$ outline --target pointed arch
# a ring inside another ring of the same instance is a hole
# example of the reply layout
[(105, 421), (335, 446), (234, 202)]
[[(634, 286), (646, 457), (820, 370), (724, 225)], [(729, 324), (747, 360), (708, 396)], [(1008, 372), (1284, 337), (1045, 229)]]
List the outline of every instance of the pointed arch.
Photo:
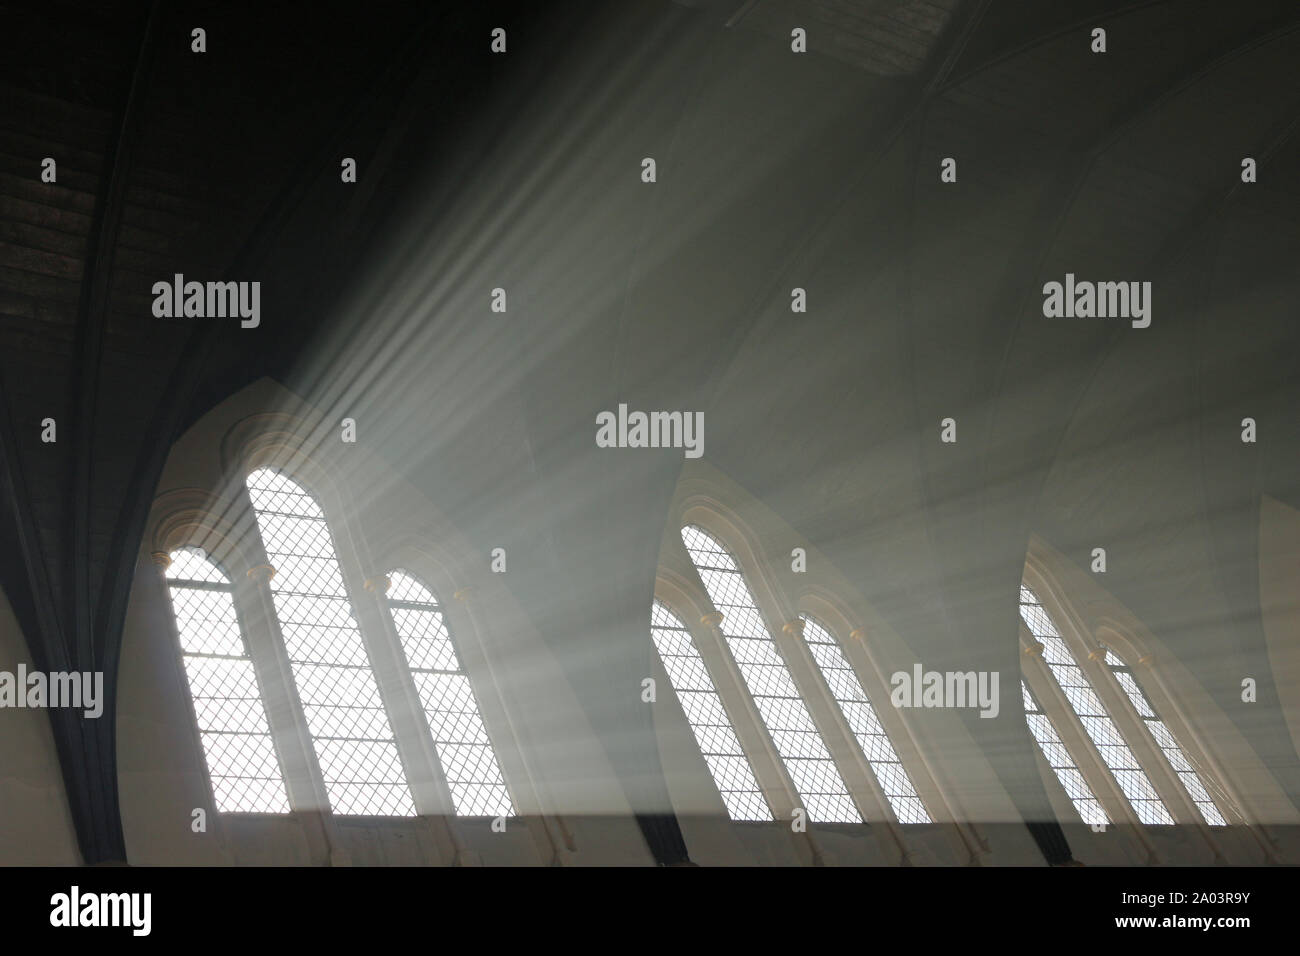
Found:
[(1022, 584), (1020, 591), (1020, 614), (1034, 638), (1042, 647), (1042, 657), (1047, 671), (1062, 693), (1080, 724), (1141, 823), (1149, 825), (1173, 825), (1175, 821), (1162, 797), (1133, 753), (1116, 723), (1036, 594), (1028, 585)]
[(462, 665), (440, 605), (432, 591), (410, 571), (396, 569), (387, 573), (390, 583), (385, 602), (419, 696), (457, 816), (510, 817), (516, 812), (469, 677)]
[(820, 733), (760, 612), (740, 566), (724, 544), (699, 525), (687, 524), (681, 530), (682, 541), (717, 612), (721, 613), (720, 631), (810, 820), (817, 822), (859, 823), (864, 821)]
[(839, 642), (826, 625), (805, 611), (800, 616), (804, 622), (802, 635), (817, 668), (837, 704), (891, 808), (900, 823), (928, 823), (932, 820), (877, 715), (860, 680), (841, 649)]
[[(1151, 735), (1160, 753), (1171, 769), (1205, 822), (1211, 826), (1227, 826), (1227, 821), (1195, 768), (1167, 725), (1160, 717), (1139, 683), (1137, 676), (1112, 648), (1106, 648), (1104, 661), (1147, 730)], [(1220, 800), (1229, 805), (1226, 795), (1220, 795)]]
[(250, 473), (245, 481), (266, 556), (273, 571), (270, 588), (280, 631), (331, 809), (335, 814), (352, 815), (413, 816), (417, 812), (397, 745), (344, 580), (332, 534), (321, 507), (309, 492), (278, 470), (266, 466)]

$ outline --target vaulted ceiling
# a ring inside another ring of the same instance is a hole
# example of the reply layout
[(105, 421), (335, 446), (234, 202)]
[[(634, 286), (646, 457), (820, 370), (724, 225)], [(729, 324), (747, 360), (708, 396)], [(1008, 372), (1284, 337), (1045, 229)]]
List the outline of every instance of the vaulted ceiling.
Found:
[[(39, 666), (113, 671), (145, 517), (172, 439), (210, 407), (259, 375), (272, 375), (328, 413), (357, 419), (362, 445), (383, 456), (484, 548), (511, 547), (510, 584), (563, 659), (594, 716), (613, 729), (649, 720), (621, 688), (644, 673), (645, 620), (665, 511), (682, 458), (675, 453), (612, 453), (593, 446), (595, 412), (618, 407), (704, 410), (707, 459), (764, 500), (852, 579), (926, 661), (1017, 670), (1015, 589), (1033, 531), (1080, 564), (1100, 545), (1111, 557), (1106, 586), (1186, 661), (1296, 799), (1300, 769), (1272, 689), (1258, 605), (1258, 504), (1266, 494), (1300, 508), (1296, 306), (1300, 244), (1300, 10), (1292, 3), (921, 0), (642, 1), (616, 4), (409, 4), (287, 12), (201, 3), (2, 4), (0, 231), (0, 448), (3, 454), (0, 578)], [(120, 859), (111, 727), (52, 714), (84, 855)], [(1042, 317), (1042, 284), (1070, 272), (1089, 279), (1153, 282), (1152, 324)], [(173, 276), (262, 282), (262, 323), (153, 317), (150, 287)], [(971, 727), (1031, 819), (1045, 806), (1022, 726)], [(655, 805), (654, 757), (631, 747), (612, 756), (637, 805)], [(1249, 712), (1232, 707), (1241, 675), (1261, 675), (1261, 702)], [(508, 54), (491, 54), (488, 32), (507, 28)], [(808, 30), (808, 54), (790, 52), (791, 28)], [(1241, 418), (1257, 419), (1259, 443), (1240, 442)], [(341, 158), (357, 159), (358, 183), (340, 182)], [(958, 442), (939, 442), (939, 421), (957, 419)], [(808, 312), (790, 312), (791, 288), (807, 289)], [(1258, 183), (1240, 181), (1245, 156), (1258, 160)], [(507, 313), (488, 309), (495, 287), (508, 290)], [(657, 183), (640, 181), (642, 158), (656, 158)], [(1089, 50), (1095, 26), (1107, 29), (1107, 53)], [(957, 159), (957, 183), (939, 179), (943, 158)], [(45, 156), (58, 160), (57, 183), (39, 178)], [(191, 52), (193, 28), (206, 29), (207, 53)], [(44, 418), (57, 420), (57, 443), (41, 441)]]

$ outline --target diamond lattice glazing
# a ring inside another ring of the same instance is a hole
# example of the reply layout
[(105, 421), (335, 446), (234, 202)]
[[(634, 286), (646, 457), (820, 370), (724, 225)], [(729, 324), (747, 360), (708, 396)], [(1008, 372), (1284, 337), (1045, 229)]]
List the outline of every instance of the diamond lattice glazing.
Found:
[(222, 571), (199, 552), (180, 550), (173, 553), (167, 571), (172, 607), (180, 640), (183, 662), (217, 812), (287, 813), (290, 809), (280, 764), (273, 742), (258, 680), (239, 625), (231, 585)]
[(387, 604), (418, 691), (457, 816), (513, 816), (515, 812), (467, 674), (463, 671), (438, 602), (432, 592), (407, 571), (391, 571)]
[(337, 815), (412, 816), (416, 811), (397, 747), (343, 579), (329, 527), (317, 502), (291, 479), (269, 468), (252, 472), (246, 482), (267, 557), (276, 571), (270, 586), (288, 657), (331, 807)]
[(819, 669), (841, 710), (899, 821), (903, 823), (930, 823), (931, 819), (915, 790), (868, 698), (866, 692), (835, 638), (823, 624), (812, 616), (805, 614), (803, 636)]
[(720, 542), (698, 526), (688, 525), (681, 530), (682, 538), (716, 610), (723, 614), (722, 634), (811, 820), (817, 822), (862, 822), (862, 818), (811, 717), (766, 626), (735, 559)]
[(1044, 756), (1056, 775), (1083, 821), (1089, 824), (1105, 824), (1109, 822), (1100, 803), (1095, 797), (1069, 753), (1061, 741), (1048, 717), (1037, 703), (1026, 684), (1022, 680), (1022, 690), (1028, 725)]
[(773, 815), (753, 773), (750, 763), (736, 735), (722, 700), (686, 626), (670, 609), (657, 600), (652, 604), (651, 633), (659, 655), (730, 817), (735, 820), (770, 821)]
[[(1151, 705), (1132, 672), (1114, 652), (1107, 650), (1106, 662), (1117, 681), (1150, 732), (1161, 752), (1206, 822), (1212, 826), (1226, 826), (1227, 822), (1185, 753)], [(1226, 797), (1221, 796), (1221, 800), (1227, 805)]]
[(1140, 820), (1143, 824), (1172, 825), (1174, 821), (1081, 668), (1077, 664), (1054, 624), (1032, 590), (1023, 584), (1020, 590), (1020, 612), (1031, 632), (1044, 646), (1043, 656), (1049, 671), (1063, 691), (1075, 713)]

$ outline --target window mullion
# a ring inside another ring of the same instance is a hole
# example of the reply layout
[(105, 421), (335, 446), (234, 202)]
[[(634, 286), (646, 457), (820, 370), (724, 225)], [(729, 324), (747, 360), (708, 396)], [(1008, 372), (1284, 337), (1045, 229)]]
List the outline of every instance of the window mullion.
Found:
[(786, 772), (778, 752), (728, 651), (720, 627), (722, 614), (713, 610), (701, 618), (698, 626), (690, 626), (692, 637), (732, 720), (736, 734), (749, 757), (755, 775), (771, 810), (778, 821), (789, 821), (801, 802), (793, 782)]
[(1066, 749), (1075, 759), (1076, 765), (1111, 820), (1117, 822), (1128, 822), (1140, 827), (1140, 822), (1126, 796), (1098, 751), (1095, 744), (1079, 723), (1079, 719), (1059, 684), (1051, 673), (1041, 654), (1041, 645), (1031, 636), (1024, 652), (1031, 662), (1022, 671), (1043, 712), (1048, 717)]
[(320, 768), (315, 756), (304, 712), (297, 692), (275, 609), (269, 582), (275, 569), (267, 562), (259, 540), (255, 545), (260, 563), (248, 569), (245, 575), (234, 577), (233, 599), (243, 620), (251, 658), (263, 690), (265, 707), (274, 742), (281, 759), (287, 793), (293, 810), (327, 814), (329, 802)]
[(356, 595), (353, 603), (360, 629), (365, 640), (380, 693), (389, 716), (417, 811), (421, 815), (454, 816), (453, 801), (440, 769), (418, 693), (401, 651), (400, 641), (383, 598), (389, 583), (385, 575), (365, 579), (359, 589), (351, 586), (357, 576), (348, 545), (338, 542), (340, 562), (351, 592)]
[(1186, 791), (1144, 725), (1143, 721), (1104, 664), (1104, 649), (1094, 646), (1080, 662), (1080, 666), (1091, 682), (1111, 714), (1124, 737), (1177, 824), (1189, 825), (1201, 822), (1200, 816)]
[(802, 618), (794, 617), (773, 635), (779, 649), (832, 757), (865, 821), (869, 823), (885, 822), (901, 855), (906, 858), (910, 851), (898, 826), (897, 819), (869, 764), (857, 743), (838, 703), (831, 694), (803, 637), (805, 624)]
[(439, 763), (428, 724), (391, 615), (383, 597), (391, 583), (385, 574), (366, 579), (360, 568), (371, 565), (365, 546), (346, 516), (352, 513), (352, 508), (338, 508), (343, 521), (334, 541), (336, 556), (349, 595), (379, 693), (388, 718), (417, 814), (425, 819), (435, 844), (461, 866), (479, 863), (478, 856), (469, 849), (455, 823), (454, 802)]
[(1128, 824), (1146, 853), (1150, 863), (1159, 863), (1159, 856), (1135, 810), (1084, 728), (1060, 685), (1042, 657), (1042, 644), (1021, 624), (1024, 653), (1031, 661), (1021, 670), (1043, 712), (1047, 716), (1086, 782), (1112, 822)]
[[(1155, 655), (1139, 658), (1137, 664), (1142, 668), (1143, 680), (1138, 680), (1137, 666), (1127, 668), (1154, 710), (1173, 736), (1180, 749), (1193, 766), (1219, 812), (1229, 824), (1237, 823), (1257, 828), (1246, 819), (1246, 804), (1232, 784), (1231, 776), (1223, 772), (1223, 768), (1200, 735), (1196, 733), (1184, 710), (1157, 669)], [(1115, 672), (1108, 666), (1113, 681), (1119, 683)]]
[[(1196, 826), (1218, 863), (1224, 861), (1223, 851), (1217, 839), (1168, 759), (1153, 737), (1145, 721), (1121, 687), (1114, 674), (1105, 662), (1106, 648), (1098, 644), (1088, 655), (1091, 670), (1095, 672), (1094, 680), (1105, 695), (1108, 705), (1125, 716), (1125, 723), (1132, 728), (1129, 736), (1137, 739), (1137, 746), (1133, 748), (1140, 762), (1148, 768), (1148, 773), (1174, 816), (1177, 824)], [(1148, 663), (1150, 658), (1144, 658), (1139, 663)]]
[(770, 808), (779, 824), (790, 825), (796, 808), (804, 809), (803, 832), (791, 832), (797, 841), (801, 836), (815, 866), (824, 864), (824, 854), (810, 827), (807, 808), (803, 807), (803, 800), (782, 759), (728, 647), (721, 628), (723, 615), (714, 609), (699, 620), (708, 634), (701, 635), (692, 627), (697, 646), (714, 680), (715, 686), (731, 716), (736, 734), (750, 759), (751, 766)]
[[(156, 579), (161, 585), (162, 605), (169, 610), (165, 617), (174, 652), (172, 658), (175, 677), (183, 691), (186, 708), (190, 716), (193, 744), (201, 766), (207, 768), (207, 759), (200, 729), (194, 696), (185, 670), (184, 649), (176, 616), (173, 609), (171, 583), (167, 577), (167, 569), (172, 559), (167, 552), (152, 552), (150, 558), (157, 571)], [(217, 802), (215, 788), (209, 772), (205, 771), (204, 776), (214, 815), (212, 831), (220, 837), (224, 837), (220, 822), (221, 814), (216, 811)], [(282, 778), (284, 774), (284, 757), (273, 734), (272, 741), (277, 750)], [(265, 690), (263, 690), (263, 706), (266, 710)]]

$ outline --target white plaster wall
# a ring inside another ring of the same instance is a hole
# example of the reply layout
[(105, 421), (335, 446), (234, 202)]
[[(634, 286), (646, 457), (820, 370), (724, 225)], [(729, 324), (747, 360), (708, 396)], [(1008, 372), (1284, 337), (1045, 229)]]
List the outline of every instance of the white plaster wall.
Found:
[[(47, 711), (0, 707), (0, 865), (74, 865), (81, 862)], [(6, 596), (0, 591), (0, 670), (14, 673), (21, 661), (30, 670), (35, 669), (26, 643)]]

